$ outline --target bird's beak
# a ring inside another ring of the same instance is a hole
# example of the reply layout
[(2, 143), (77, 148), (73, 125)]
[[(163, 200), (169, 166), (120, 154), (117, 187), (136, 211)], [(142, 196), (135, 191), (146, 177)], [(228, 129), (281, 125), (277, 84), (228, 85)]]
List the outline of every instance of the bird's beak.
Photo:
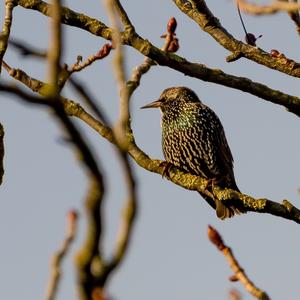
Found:
[(157, 108), (161, 107), (162, 102), (161, 102), (160, 98), (159, 100), (157, 100), (146, 105), (141, 107), (141, 109), (150, 108)]

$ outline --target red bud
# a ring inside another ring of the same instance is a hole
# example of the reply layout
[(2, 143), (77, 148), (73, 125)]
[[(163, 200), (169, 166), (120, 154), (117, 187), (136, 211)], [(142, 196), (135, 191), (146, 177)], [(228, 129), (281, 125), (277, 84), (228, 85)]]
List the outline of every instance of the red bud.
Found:
[(175, 18), (173, 16), (169, 21), (167, 25), (167, 30), (169, 34), (174, 34), (177, 26), (177, 22)]
[(221, 236), (217, 231), (217, 230), (213, 228), (213, 227), (209, 225), (208, 228), (208, 237), (211, 242), (221, 251), (225, 248), (225, 246)]
[(278, 50), (274, 49), (273, 48), (270, 52), (271, 56), (274, 57), (278, 57), (280, 53)]

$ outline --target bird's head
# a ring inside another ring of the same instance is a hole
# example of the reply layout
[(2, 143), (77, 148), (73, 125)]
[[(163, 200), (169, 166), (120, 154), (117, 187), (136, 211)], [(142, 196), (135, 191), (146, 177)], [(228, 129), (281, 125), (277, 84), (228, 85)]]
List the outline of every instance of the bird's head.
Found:
[(162, 112), (164, 112), (170, 109), (174, 108), (178, 108), (182, 106), (187, 103), (193, 103), (197, 102), (199, 103), (200, 101), (198, 97), (195, 93), (195, 92), (190, 89), (186, 87), (172, 87), (164, 90), (160, 96), (159, 99), (146, 105), (141, 107), (142, 109), (147, 108), (160, 108)]

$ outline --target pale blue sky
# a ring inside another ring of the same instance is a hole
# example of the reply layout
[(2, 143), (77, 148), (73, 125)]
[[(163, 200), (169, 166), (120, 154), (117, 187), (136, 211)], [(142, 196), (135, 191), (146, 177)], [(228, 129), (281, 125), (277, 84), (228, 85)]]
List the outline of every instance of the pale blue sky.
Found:
[[(215, 214), (197, 193), (185, 190), (134, 165), (139, 185), (138, 192), (140, 209), (129, 253), (107, 288), (109, 292), (117, 300), (184, 299), (228, 299), (228, 290), (235, 286), (242, 292), (245, 300), (252, 299), (238, 283), (230, 283), (227, 278), (232, 274), (222, 255), (211, 245), (206, 236), (207, 225), (211, 224), (217, 228), (231, 247), (250, 278), (261, 288), (266, 290), (272, 299), (297, 299), (300, 256), (299, 225), (276, 217), (251, 213), (225, 221), (218, 220)], [(51, 114), (43, 108), (23, 104), (19, 99), (6, 94), (0, 94), (1, 104), (0, 119), (6, 130), (5, 178), (0, 190), (0, 299), (43, 299), (49, 275), (49, 259), (64, 238), (65, 216), (70, 207), (82, 211), (84, 195), (87, 189), (85, 176), (69, 146), (61, 143), (62, 135)], [(131, 107), (134, 131), (138, 145), (153, 158), (162, 158), (159, 111), (143, 111), (138, 108), (157, 98), (163, 89), (171, 86), (184, 85), (193, 89), (205, 103), (215, 110), (222, 122), (235, 160), (236, 181), (242, 191), (256, 197), (267, 197), (278, 202), (286, 198), (299, 207), (300, 142), (299, 137), (300, 119), (283, 109), (246, 93), (190, 78), (165, 67), (154, 67), (143, 77), (141, 86), (134, 94)], [(228, 73), (247, 77), (288, 93), (298, 96), (299, 88), (298, 79), (270, 70), (245, 59), (229, 64), (224, 61), (229, 53), (198, 28), (196, 24), (178, 10), (172, 1), (132, 1), (126, 1), (125, 7), (138, 33), (160, 47), (164, 41), (158, 37), (164, 32), (168, 18), (175, 16), (178, 23), (177, 35), (180, 41), (179, 54), (191, 61), (203, 63), (212, 68), (219, 68)], [(117, 229), (124, 188), (117, 159), (109, 144), (81, 122), (77, 121), (83, 130), (105, 170), (108, 192), (105, 205), (107, 223), (105, 233), (107, 256), (112, 248)], [(284, 13), (275, 16), (260, 18), (244, 16), (248, 30), (256, 35), (264, 34), (257, 44), (265, 50), (277, 49), (296, 61), (300, 61), (300, 41), (293, 24)], [(111, 56), (102, 61), (97, 62), (76, 76), (88, 86), (113, 121), (118, 117), (118, 95), (112, 73), (111, 74)], [(14, 20), (11, 35), (45, 50), (48, 43), (48, 19), (38, 13), (18, 7), (14, 10)], [(66, 50), (64, 62), (74, 63), (79, 53), (85, 58), (98, 50), (106, 42), (79, 29), (65, 27)], [(79, 235), (63, 266), (64, 274), (57, 299), (75, 299), (73, 256), (82, 240), (85, 229), (85, 216), (81, 214)], [(213, 12), (236, 38), (243, 39), (244, 35), (233, 1), (206, 1)], [(22, 58), (10, 48), (4, 58), (12, 67), (21, 68), (33, 77), (45, 78), (45, 63)], [(83, 1), (66, 1), (68, 7), (108, 22), (100, 1)], [(144, 58), (133, 49), (126, 48), (128, 74)], [(71, 90), (65, 89), (64, 94), (74, 99), (80, 100)], [(4, 7), (3, 0), (0, 4), (1, 24), (3, 20)], [(9, 79), (4, 70), (2, 78)]]

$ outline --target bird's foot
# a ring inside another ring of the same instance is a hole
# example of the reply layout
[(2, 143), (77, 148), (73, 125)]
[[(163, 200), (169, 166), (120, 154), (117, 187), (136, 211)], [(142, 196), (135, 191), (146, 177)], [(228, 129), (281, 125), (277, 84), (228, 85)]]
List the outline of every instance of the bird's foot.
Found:
[(207, 180), (206, 189), (208, 187), (213, 188), (215, 184), (218, 184), (219, 180), (216, 178), (211, 178)]
[(163, 178), (165, 177), (170, 178), (170, 171), (171, 169), (174, 165), (171, 163), (166, 161), (162, 161), (164, 162), (161, 162), (159, 166), (163, 168), (162, 177)]

